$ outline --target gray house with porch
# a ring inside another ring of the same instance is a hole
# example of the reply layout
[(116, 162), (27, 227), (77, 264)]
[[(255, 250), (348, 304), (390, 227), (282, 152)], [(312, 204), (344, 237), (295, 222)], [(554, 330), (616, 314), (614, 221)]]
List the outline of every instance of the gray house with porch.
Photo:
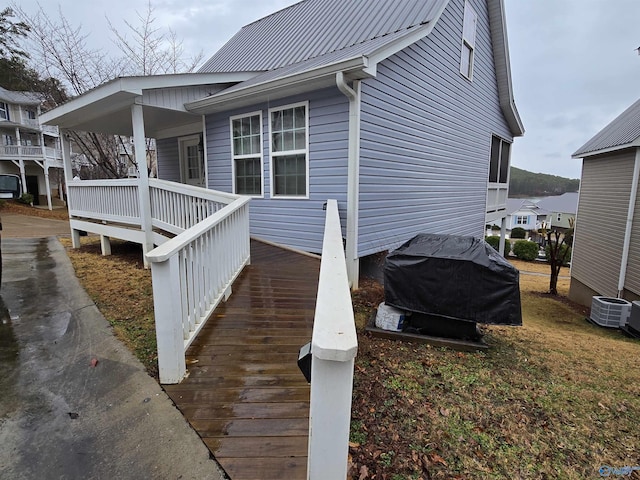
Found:
[[(343, 226), (351, 282), (357, 286), (359, 258), (393, 248), (420, 232), (483, 236), (485, 223), (505, 223), (510, 147), (514, 138), (525, 132), (513, 100), (503, 0), (377, 0), (373, 1), (305, 0), (245, 26), (194, 74), (116, 79), (44, 115), (49, 122), (65, 128), (129, 135), (143, 135), (157, 139), (158, 178), (251, 197), (251, 236), (318, 254), (322, 250), (323, 207), (328, 197), (337, 199)], [(154, 239), (147, 239), (149, 251)]]

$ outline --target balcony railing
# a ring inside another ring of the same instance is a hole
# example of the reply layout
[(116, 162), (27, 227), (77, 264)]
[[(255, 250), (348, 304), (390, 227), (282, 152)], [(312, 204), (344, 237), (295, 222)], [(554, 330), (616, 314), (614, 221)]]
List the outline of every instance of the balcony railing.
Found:
[(56, 165), (50, 165), (61, 168), (62, 164), (57, 162), (62, 160), (62, 154), (61, 150), (53, 147), (45, 147), (38, 145), (34, 146), (12, 145), (4, 145), (0, 147), (0, 159), (7, 159), (16, 160), (20, 158), (27, 160), (51, 160), (56, 162)]

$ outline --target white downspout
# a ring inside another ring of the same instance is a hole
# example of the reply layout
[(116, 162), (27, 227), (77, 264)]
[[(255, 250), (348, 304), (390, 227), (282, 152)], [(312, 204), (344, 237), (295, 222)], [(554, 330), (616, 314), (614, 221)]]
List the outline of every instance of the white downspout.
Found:
[(348, 278), (352, 289), (358, 289), (359, 269), (358, 247), (359, 179), (359, 158), (360, 136), (360, 83), (357, 79), (353, 83), (353, 88), (349, 87), (345, 81), (343, 72), (336, 72), (336, 84), (338, 88), (349, 100), (349, 123), (348, 146), (348, 166), (346, 247), (346, 257)]
[(637, 148), (636, 151), (634, 169), (633, 173), (630, 197), (624, 237), (621, 263), (620, 274), (618, 284), (617, 294), (618, 298), (622, 297), (625, 282), (629, 255), (631, 236), (633, 224), (633, 220), (638, 191), (638, 185), (640, 177), (640, 148)]

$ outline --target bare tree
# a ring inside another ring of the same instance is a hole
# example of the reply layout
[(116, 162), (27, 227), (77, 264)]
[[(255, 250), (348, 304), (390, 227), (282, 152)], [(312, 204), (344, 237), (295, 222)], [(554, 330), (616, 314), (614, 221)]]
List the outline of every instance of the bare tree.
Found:
[[(107, 18), (109, 27), (114, 36), (114, 42), (122, 52), (121, 56), (110, 57), (104, 50), (91, 48), (87, 41), (89, 35), (83, 32), (81, 26), (72, 26), (59, 7), (57, 18), (52, 16), (39, 3), (37, 13), (30, 15), (16, 4), (14, 8), (21, 21), (29, 27), (28, 37), (28, 50), (31, 54), (32, 65), (43, 77), (59, 79), (71, 97), (77, 96), (113, 78), (126, 75), (149, 75), (192, 71), (202, 58), (202, 54), (185, 61), (182, 44), (171, 30), (166, 34), (156, 27), (152, 4), (149, 0), (145, 14), (138, 14), (138, 26), (126, 21), (127, 31), (120, 33)], [(85, 169), (92, 178), (121, 178), (127, 175), (128, 167), (133, 163), (129, 157), (129, 151), (123, 147), (123, 139), (111, 135), (74, 131), (69, 135), (81, 151)], [(52, 106), (58, 105), (52, 100)], [(122, 160), (120, 152), (124, 153)]]
[(148, 0), (146, 10), (143, 14), (136, 11), (137, 21), (137, 26), (125, 20), (126, 30), (122, 32), (117, 29), (107, 17), (107, 21), (114, 38), (114, 42), (124, 56), (124, 63), (127, 67), (127, 75), (149, 75), (192, 72), (203, 57), (202, 51), (193, 57), (186, 59), (182, 42), (177, 36), (175, 32), (169, 28), (164, 33), (161, 28), (155, 26), (156, 20), (152, 3)]

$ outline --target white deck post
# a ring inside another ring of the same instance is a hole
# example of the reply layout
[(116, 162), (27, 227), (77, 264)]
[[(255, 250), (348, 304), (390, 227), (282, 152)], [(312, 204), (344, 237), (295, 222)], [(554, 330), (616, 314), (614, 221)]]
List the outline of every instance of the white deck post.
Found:
[(503, 257), (505, 256), (506, 234), (506, 222), (507, 218), (506, 217), (502, 217), (501, 222), (501, 230), (499, 244), (499, 252)]
[(160, 383), (165, 384), (179, 383), (186, 374), (184, 337), (181, 320), (181, 291), (175, 279), (180, 279), (178, 255), (174, 255), (165, 261), (154, 263), (152, 270), (152, 282), (154, 289), (154, 310), (156, 329), (159, 375)]
[(149, 268), (146, 254), (153, 249), (153, 236), (151, 214), (151, 206), (149, 186), (148, 170), (146, 156), (146, 149), (143, 110), (142, 105), (136, 103), (131, 106), (132, 112), (132, 120), (134, 143), (134, 156), (138, 168), (139, 178), (139, 196), (141, 225), (145, 235), (145, 242), (143, 246), (144, 267)]
[[(68, 211), (71, 212), (73, 207), (71, 203), (71, 199), (69, 193), (69, 183), (72, 179), (73, 172), (72, 168), (70, 143), (66, 131), (61, 131), (59, 139), (60, 139), (63, 162), (64, 182), (67, 191), (65, 192)], [(80, 248), (80, 234), (79, 230), (71, 229), (72, 247), (75, 248)]]
[(311, 349), (312, 359), (308, 463), (307, 476), (308, 480), (341, 479), (346, 478), (348, 463), (348, 449), (352, 396), (354, 360), (357, 352), (357, 340), (341, 231), (337, 202), (330, 199), (327, 203), (327, 213)]
[(49, 168), (47, 164), (47, 160), (46, 151), (44, 140), (44, 135), (42, 131), (40, 133), (40, 143), (42, 152), (43, 160), (43, 166), (47, 196), (48, 209), (52, 210), (51, 188), (50, 184), (49, 173)]
[(17, 126), (15, 130), (16, 134), (17, 146), (18, 156), (19, 168), (22, 184), (22, 189), (23, 193), (27, 193), (26, 174), (25, 172), (24, 161), (22, 157), (22, 149), (20, 131)]

